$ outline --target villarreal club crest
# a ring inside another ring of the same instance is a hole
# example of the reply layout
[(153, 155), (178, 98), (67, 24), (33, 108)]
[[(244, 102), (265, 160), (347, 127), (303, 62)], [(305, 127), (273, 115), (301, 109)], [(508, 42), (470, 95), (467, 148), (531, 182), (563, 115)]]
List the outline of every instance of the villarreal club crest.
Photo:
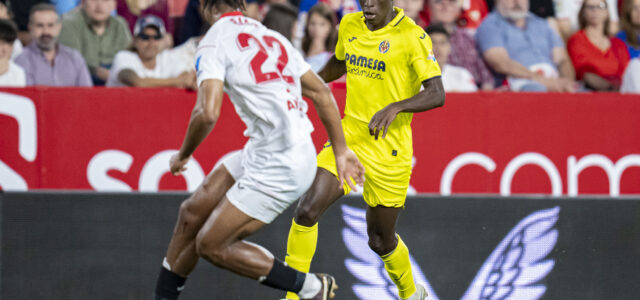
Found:
[(383, 40), (379, 45), (379, 52), (383, 54), (384, 54), (389, 50), (390, 46), (390, 44), (388, 40)]

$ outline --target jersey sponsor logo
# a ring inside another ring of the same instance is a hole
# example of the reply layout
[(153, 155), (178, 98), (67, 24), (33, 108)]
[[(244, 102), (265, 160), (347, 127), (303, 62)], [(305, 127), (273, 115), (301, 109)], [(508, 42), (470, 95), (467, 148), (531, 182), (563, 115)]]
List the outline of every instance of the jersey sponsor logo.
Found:
[(384, 61), (375, 59), (369, 58), (365, 56), (360, 56), (352, 54), (346, 53), (345, 56), (345, 61), (354, 66), (362, 67), (370, 69), (374, 71), (379, 71), (386, 72), (386, 65)]
[(432, 50), (429, 50), (429, 52), (428, 59), (434, 61), (432, 62), (436, 62), (436, 59), (434, 54)]
[(390, 46), (390, 42), (387, 40), (383, 40), (379, 45), (379, 52), (383, 54), (384, 54), (389, 51)]

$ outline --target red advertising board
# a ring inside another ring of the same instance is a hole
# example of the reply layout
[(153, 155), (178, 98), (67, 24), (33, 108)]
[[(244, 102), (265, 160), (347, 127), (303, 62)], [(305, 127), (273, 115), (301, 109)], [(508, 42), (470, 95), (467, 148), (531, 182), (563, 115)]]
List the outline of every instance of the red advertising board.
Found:
[[(526, 193), (561, 195), (609, 194), (613, 195), (640, 194), (640, 96), (613, 94), (551, 94), (475, 93), (471, 94), (448, 94), (445, 107), (414, 115), (413, 127), (415, 163), (411, 183), (412, 189), (419, 193), (491, 193), (504, 195)], [(221, 118), (211, 134), (195, 153), (193, 162), (184, 176), (174, 177), (168, 173), (168, 158), (181, 144), (195, 99), (195, 93), (176, 89), (42, 88), (1, 89), (0, 97), (0, 188), (7, 190), (46, 189), (73, 189), (111, 191), (193, 190), (224, 154), (241, 148), (247, 139), (241, 135), (245, 127), (227, 99), (223, 105)], [(314, 139), (318, 148), (326, 141), (326, 134), (314, 110), (310, 109), (309, 114), (315, 126)], [(335, 88), (334, 93), (341, 107), (344, 103), (345, 89)]]

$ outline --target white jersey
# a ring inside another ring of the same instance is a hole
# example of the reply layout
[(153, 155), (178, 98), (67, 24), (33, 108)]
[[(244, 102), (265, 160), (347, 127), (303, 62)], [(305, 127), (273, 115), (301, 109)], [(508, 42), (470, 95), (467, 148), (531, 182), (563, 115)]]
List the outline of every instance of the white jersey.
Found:
[(306, 102), (302, 99), (300, 77), (311, 68), (289, 41), (280, 34), (267, 28), (257, 21), (244, 16), (238, 12), (223, 15), (209, 30), (198, 46), (196, 57), (196, 66), (198, 86), (206, 79), (218, 79), (224, 81), (224, 89), (234, 105), (236, 111), (247, 127), (244, 135), (249, 137), (249, 146), (272, 150), (281, 150), (303, 141), (308, 141), (313, 127), (306, 114), (307, 108)]

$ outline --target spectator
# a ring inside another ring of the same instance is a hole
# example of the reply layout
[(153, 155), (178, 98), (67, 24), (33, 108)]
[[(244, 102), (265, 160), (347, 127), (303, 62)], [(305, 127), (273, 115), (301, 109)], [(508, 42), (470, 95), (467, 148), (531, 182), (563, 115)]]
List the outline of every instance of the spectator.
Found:
[(282, 3), (280, 4), (274, 4), (270, 5), (269, 10), (265, 16), (262, 22), (266, 27), (280, 33), (291, 42), (295, 32), (297, 15), (297, 9), (291, 5), (287, 3)]
[(166, 26), (166, 29), (169, 34), (165, 34), (161, 46), (162, 49), (167, 49), (173, 47), (174, 42), (173, 39), (174, 30), (172, 21), (169, 14), (169, 7), (168, 0), (117, 0), (117, 14), (125, 19), (129, 25), (131, 32), (133, 32), (135, 23), (141, 16), (148, 15), (152, 15), (161, 19)]
[(182, 27), (180, 31), (176, 33), (176, 44), (181, 44), (193, 37), (197, 37), (203, 34), (208, 26), (203, 20), (201, 13), (200, 7), (199, 0), (189, 0), (188, 5), (187, 5), (182, 23)]
[(336, 27), (337, 23), (337, 19), (334, 12), (324, 3), (318, 3), (309, 10), (302, 42), (302, 48), (306, 61), (311, 65), (312, 71), (319, 72), (330, 58), (334, 52), (337, 41), (337, 37), (338, 33)]
[(0, 19), (0, 86), (24, 87), (26, 84), (26, 76), (24, 70), (19, 66), (14, 63), (11, 59), (12, 52), (14, 43), (17, 38), (17, 29), (11, 21), (3, 19)]
[(488, 6), (486, 0), (461, 0), (461, 5), (462, 11), (460, 16), (457, 22), (459, 26), (468, 30), (472, 35), (475, 31), (489, 12)]
[(640, 57), (640, 0), (623, 0), (620, 13), (621, 19), (621, 31), (616, 36), (625, 42), (626, 44), (631, 58), (635, 58)]
[(478, 29), (476, 37), (480, 51), (491, 68), (498, 73), (506, 75), (510, 89), (516, 91), (540, 91), (573, 92), (578, 88), (574, 78), (574, 71), (561, 39), (545, 20), (530, 13), (528, 7), (528, 0), (497, 0), (496, 9), (488, 15)]
[[(554, 19), (555, 15), (555, 9), (554, 0), (530, 0), (529, 5), (529, 11), (539, 17), (545, 19), (550, 20)], [(489, 10), (493, 11), (494, 8), (497, 1), (491, 0), (486, 0)], [(576, 0), (579, 1), (581, 0)]]
[(622, 85), (620, 91), (623, 93), (635, 93), (640, 94), (640, 58), (636, 58), (631, 60), (627, 67), (623, 77)]
[(440, 66), (442, 75), (441, 75), (444, 88), (446, 92), (474, 92), (478, 89), (473, 77), (470, 72), (462, 67), (455, 66), (448, 64), (448, 58), (451, 52), (450, 36), (447, 30), (440, 24), (430, 25), (426, 30), (432, 41), (433, 49), (436, 59)]
[(588, 88), (598, 91), (617, 91), (621, 84), (623, 74), (629, 59), (629, 55), (624, 42), (617, 38), (610, 38), (607, 34), (607, 26), (609, 19), (607, 8), (607, 2), (604, 0), (584, 0), (579, 12), (579, 21), (581, 30), (574, 34), (569, 40), (567, 45), (568, 51), (576, 71), (576, 76), (578, 80), (583, 80)]
[[(11, 13), (7, 5), (7, 0), (0, 0), (0, 20), (7, 20), (13, 22), (12, 19)], [(11, 60), (15, 60), (16, 57), (21, 53), (23, 48), (22, 44), (18, 38), (16, 38), (13, 45), (13, 50), (11, 56)]]
[(464, 29), (460, 28), (456, 25), (456, 21), (459, 17), (461, 10), (459, 2), (455, 0), (429, 0), (430, 23), (435, 24), (442, 24), (450, 35), (451, 53), (448, 58), (448, 64), (462, 67), (468, 70), (472, 74), (475, 81), (483, 90), (492, 90), (495, 84), (494, 77), (476, 49), (476, 44), (473, 38)]
[(63, 21), (62, 30), (60, 37), (60, 43), (80, 51), (86, 62), (89, 68), (93, 83), (96, 85), (104, 85), (109, 76), (109, 72), (114, 58), (118, 51), (124, 50), (131, 43), (131, 35), (124, 20), (120, 17), (110, 15), (115, 8), (115, 0), (83, 0), (80, 10), (70, 12)]
[(425, 4), (425, 0), (395, 0), (395, 6), (403, 9), (406, 16), (410, 17), (416, 24), (423, 28), (427, 27), (427, 22), (421, 13), (422, 9), (423, 9)]
[(57, 14), (55, 6), (43, 3), (33, 6), (29, 19), (29, 31), (33, 40), (16, 59), (15, 62), (25, 70), (27, 77), (27, 85), (70, 86), (92, 86), (91, 79), (86, 64), (79, 52), (71, 48), (65, 46), (58, 43), (58, 39), (61, 29), (61, 25), (60, 16)]
[[(578, 20), (579, 12), (583, 3), (583, 0), (554, 0), (555, 4), (557, 25), (560, 33), (564, 40), (566, 40), (576, 32), (580, 27)], [(607, 3), (610, 21), (607, 28), (609, 34), (615, 34), (618, 30), (618, 19), (617, 0), (606, 0)]]
[(141, 17), (136, 23), (134, 30), (134, 39), (131, 51), (127, 50), (121, 51), (115, 57), (108, 81), (106, 86), (115, 87), (125, 86), (140, 87), (175, 87), (196, 89), (196, 78), (195, 73), (189, 69), (193, 66), (176, 63), (175, 58), (171, 56), (170, 51), (161, 51), (161, 41), (167, 32), (161, 19), (155, 16), (150, 15)]
[(31, 40), (31, 36), (28, 31), (28, 27), (30, 12), (31, 8), (35, 5), (41, 3), (49, 3), (49, 0), (9, 0), (8, 3), (15, 21), (18, 27), (18, 37), (21, 41), (23, 45), (29, 45)]

